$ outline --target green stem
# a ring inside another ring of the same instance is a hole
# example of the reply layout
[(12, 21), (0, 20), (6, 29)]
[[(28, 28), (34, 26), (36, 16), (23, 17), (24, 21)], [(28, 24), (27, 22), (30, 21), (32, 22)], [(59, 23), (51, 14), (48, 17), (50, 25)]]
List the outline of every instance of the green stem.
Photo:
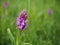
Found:
[(16, 41), (16, 45), (20, 45), (21, 43), (21, 32), (23, 31), (18, 30), (17, 35)]
[(28, 0), (28, 13), (30, 10), (30, 0)]

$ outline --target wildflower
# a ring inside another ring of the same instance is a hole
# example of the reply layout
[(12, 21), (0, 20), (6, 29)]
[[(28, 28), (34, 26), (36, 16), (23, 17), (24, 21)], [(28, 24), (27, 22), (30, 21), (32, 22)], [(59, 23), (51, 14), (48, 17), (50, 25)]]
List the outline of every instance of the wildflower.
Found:
[(9, 4), (8, 2), (5, 2), (4, 5), (5, 8), (8, 8)]
[(48, 14), (51, 15), (52, 14), (52, 10), (50, 9), (48, 9)]
[(25, 9), (23, 10), (22, 11), (18, 17), (17, 20), (17, 26), (19, 30), (23, 30), (23, 29), (27, 28), (28, 24), (27, 22), (28, 22), (27, 18), (28, 18), (26, 10)]

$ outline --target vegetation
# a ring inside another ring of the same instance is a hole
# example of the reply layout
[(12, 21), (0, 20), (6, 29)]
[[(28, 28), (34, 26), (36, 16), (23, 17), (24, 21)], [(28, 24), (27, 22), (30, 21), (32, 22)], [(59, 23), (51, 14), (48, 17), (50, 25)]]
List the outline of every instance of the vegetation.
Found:
[[(59, 3), (60, 5), (60, 0), (4, 0), (0, 0), (0, 45), (60, 45), (60, 6)], [(28, 24), (29, 24), (27, 29), (23, 30), (20, 36), (19, 34), (19, 30), (17, 29), (16, 20), (20, 13), (23, 9), (26, 9), (28, 14), (28, 20), (29, 20)], [(48, 9), (51, 9), (52, 10), (52, 14), (48, 14)], [(8, 7), (4, 7), (4, 5), (6, 1), (8, 2)]]

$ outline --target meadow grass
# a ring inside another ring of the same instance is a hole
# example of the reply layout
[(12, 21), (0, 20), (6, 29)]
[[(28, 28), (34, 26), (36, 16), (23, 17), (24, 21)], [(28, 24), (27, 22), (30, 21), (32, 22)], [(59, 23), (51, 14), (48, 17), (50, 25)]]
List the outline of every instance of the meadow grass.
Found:
[[(8, 0), (9, 4), (9, 7), (7, 8), (4, 7), (4, 2), (6, 2), (6, 0), (0, 0), (0, 45), (60, 45), (60, 7), (59, 3), (60, 5), (60, 0)], [(20, 34), (22, 35), (19, 35), (19, 30), (17, 28), (16, 24), (16, 20), (20, 13), (23, 9), (26, 9), (28, 14), (28, 18), (29, 22), (28, 21), (29, 24), (27, 29), (26, 30), (22, 30), (24, 31)], [(52, 13), (50, 16), (48, 13), (48, 9), (51, 8), (52, 9)]]

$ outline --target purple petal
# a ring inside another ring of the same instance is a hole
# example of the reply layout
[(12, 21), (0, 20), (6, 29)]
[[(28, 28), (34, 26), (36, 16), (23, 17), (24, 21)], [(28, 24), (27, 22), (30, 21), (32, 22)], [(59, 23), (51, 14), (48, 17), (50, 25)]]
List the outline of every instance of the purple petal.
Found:
[(17, 23), (17, 25), (20, 25), (21, 24), (18, 20)]
[(25, 29), (27, 29), (28, 25), (29, 24), (25, 24), (24, 30)]
[(22, 25), (24, 25), (24, 19), (21, 24)]
[(25, 23), (28, 23), (28, 20), (25, 20)]
[(21, 25), (17, 27), (19, 28), (18, 29), (22, 30), (23, 26)]

